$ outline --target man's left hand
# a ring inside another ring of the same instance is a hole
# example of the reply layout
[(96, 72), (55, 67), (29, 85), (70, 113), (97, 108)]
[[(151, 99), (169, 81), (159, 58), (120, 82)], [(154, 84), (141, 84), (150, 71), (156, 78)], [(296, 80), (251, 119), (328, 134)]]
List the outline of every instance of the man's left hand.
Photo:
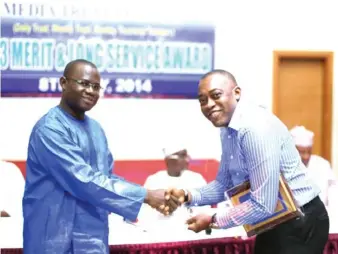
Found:
[(199, 214), (187, 220), (186, 222), (188, 225), (188, 229), (193, 231), (197, 233), (199, 232), (207, 229), (211, 227), (210, 226), (212, 221), (212, 216), (204, 214)]

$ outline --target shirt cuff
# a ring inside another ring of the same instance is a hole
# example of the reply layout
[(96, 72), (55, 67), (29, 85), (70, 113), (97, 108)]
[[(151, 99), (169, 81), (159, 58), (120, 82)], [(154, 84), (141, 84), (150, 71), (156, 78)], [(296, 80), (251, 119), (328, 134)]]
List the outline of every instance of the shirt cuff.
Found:
[(190, 192), (191, 196), (191, 200), (189, 204), (189, 206), (197, 206), (201, 203), (202, 197), (200, 192), (196, 189), (187, 190)]
[(215, 220), (218, 227), (223, 229), (227, 229), (233, 227), (238, 226), (237, 224), (232, 221), (229, 215), (229, 213), (227, 209), (226, 211), (222, 211), (217, 213), (215, 217)]

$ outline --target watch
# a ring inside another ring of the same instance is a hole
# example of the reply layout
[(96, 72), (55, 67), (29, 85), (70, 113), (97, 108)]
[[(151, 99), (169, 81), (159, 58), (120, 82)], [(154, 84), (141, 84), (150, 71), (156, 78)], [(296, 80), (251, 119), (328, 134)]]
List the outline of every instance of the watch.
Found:
[(209, 228), (214, 228), (215, 229), (219, 228), (217, 224), (216, 218), (216, 214), (217, 213), (213, 214), (211, 218), (211, 222), (209, 226)]
[(187, 189), (183, 189), (184, 193), (184, 202), (188, 202), (189, 200), (189, 191)]
[(211, 223), (214, 224), (216, 223), (216, 213), (212, 215), (211, 219)]

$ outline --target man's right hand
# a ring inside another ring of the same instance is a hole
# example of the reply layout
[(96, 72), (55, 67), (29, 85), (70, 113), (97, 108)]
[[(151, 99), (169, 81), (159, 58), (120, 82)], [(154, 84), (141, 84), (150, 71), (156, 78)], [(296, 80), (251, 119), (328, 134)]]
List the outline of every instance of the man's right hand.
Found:
[[(181, 189), (169, 188), (171, 189), (166, 190), (165, 192), (165, 196), (166, 200), (172, 200), (172, 201), (181, 205), (185, 202), (185, 191)], [(188, 202), (190, 199), (190, 192), (188, 196)], [(169, 204), (170, 206), (170, 202), (168, 202)]]
[(165, 190), (161, 189), (157, 190), (147, 190), (147, 195), (144, 201), (147, 204), (161, 213), (165, 215), (168, 215), (175, 211), (180, 204), (179, 202), (175, 202), (175, 200), (171, 199), (166, 199), (165, 192)]

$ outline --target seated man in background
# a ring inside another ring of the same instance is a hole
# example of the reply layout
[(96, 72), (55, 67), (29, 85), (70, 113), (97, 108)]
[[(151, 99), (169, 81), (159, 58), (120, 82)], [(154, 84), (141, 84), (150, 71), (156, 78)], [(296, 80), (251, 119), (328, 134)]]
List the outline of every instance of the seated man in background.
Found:
[(314, 133), (303, 126), (296, 126), (290, 130), (290, 132), (294, 139), (296, 147), (300, 154), (302, 161), (307, 168), (310, 176), (320, 189), (321, 190), (320, 197), (323, 202), (326, 206), (329, 206), (329, 192), (330, 188), (336, 183), (336, 178), (331, 167), (329, 162), (325, 159), (320, 156), (312, 154), (313, 141), (314, 137)]
[[(208, 184), (201, 174), (192, 171), (188, 169), (190, 157), (185, 146), (178, 143), (167, 145), (167, 147), (163, 149), (167, 170), (162, 170), (148, 177), (145, 182), (144, 187), (147, 189), (154, 190), (158, 188), (197, 188)], [(156, 221), (157, 222), (152, 224), (159, 228), (168, 227), (172, 227), (174, 231), (179, 227), (185, 227), (184, 223), (188, 216), (193, 213), (197, 209), (201, 210), (203, 209), (207, 209), (211, 206), (198, 207), (191, 209), (183, 206), (178, 208), (174, 213), (169, 216), (164, 216), (157, 212), (148, 205), (144, 204), (138, 217), (139, 224), (151, 225), (148, 221), (152, 222)]]
[(23, 176), (19, 168), (13, 163), (8, 162), (0, 160), (0, 216), (3, 217), (23, 218), (22, 211), (22, 199), (25, 185), (25, 181)]

